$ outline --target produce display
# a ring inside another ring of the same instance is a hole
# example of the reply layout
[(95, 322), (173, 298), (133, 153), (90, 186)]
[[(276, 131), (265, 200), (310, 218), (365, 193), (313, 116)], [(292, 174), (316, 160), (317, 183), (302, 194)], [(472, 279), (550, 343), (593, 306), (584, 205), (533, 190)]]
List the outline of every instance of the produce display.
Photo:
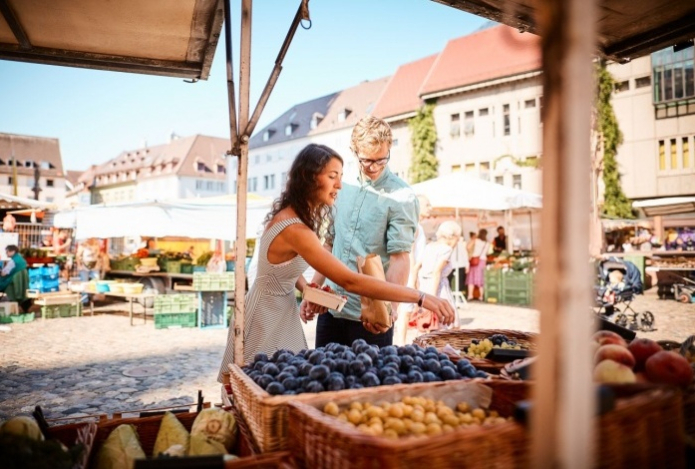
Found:
[(473, 358), (484, 358), (495, 348), (519, 350), (525, 349), (516, 340), (510, 340), (505, 334), (494, 334), (482, 340), (478, 339), (472, 339), (469, 347), (462, 351), (461, 355)]
[(18, 416), (11, 418), (0, 425), (0, 466), (7, 469), (34, 468), (69, 469), (75, 465), (84, 451), (84, 445), (78, 444), (69, 449), (63, 444), (55, 439), (46, 441), (37, 423), (32, 417), (24, 416)]
[(444, 402), (417, 396), (404, 396), (400, 402), (390, 403), (386, 402), (375, 404), (367, 402), (352, 402), (348, 407), (341, 410), (335, 402), (328, 402), (322, 410), (326, 413), (350, 424), (366, 434), (377, 436), (382, 436), (395, 439), (403, 437), (427, 437), (450, 432), (459, 427), (465, 427), (473, 425), (494, 425), (512, 420), (502, 417), (495, 411), (491, 411), (481, 408), (471, 408), (467, 402), (458, 403), (456, 408), (448, 407)]
[(687, 358), (675, 352), (663, 350), (657, 342), (646, 338), (636, 338), (629, 344), (619, 335), (610, 331), (597, 331), (593, 337), (593, 343), (596, 348), (594, 359), (595, 364), (593, 376), (595, 382), (608, 383), (624, 383), (645, 382), (686, 387), (693, 381), (694, 373), (691, 363)]
[(314, 350), (302, 350), (295, 354), (288, 350), (278, 350), (270, 358), (264, 353), (257, 354), (253, 362), (242, 369), (255, 383), (272, 395), (290, 395), (311, 392), (311, 393), (406, 383), (432, 382), (470, 378), (487, 378), (488, 374), (478, 370), (467, 360), (463, 359), (454, 365), (444, 353), (439, 353), (435, 347), (422, 348), (416, 345), (378, 347), (367, 343), (362, 339), (358, 339), (350, 346), (332, 343)]

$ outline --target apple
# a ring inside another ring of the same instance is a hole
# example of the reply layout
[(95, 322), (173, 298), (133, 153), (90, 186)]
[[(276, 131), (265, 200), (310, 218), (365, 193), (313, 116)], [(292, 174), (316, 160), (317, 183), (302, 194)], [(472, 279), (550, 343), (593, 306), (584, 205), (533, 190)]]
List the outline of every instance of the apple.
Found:
[(610, 359), (606, 359), (598, 363), (595, 367), (593, 373), (593, 378), (595, 382), (604, 383), (636, 383), (636, 378), (631, 368), (623, 364)]
[(645, 373), (643, 372), (637, 372), (636, 374), (635, 372), (636, 382), (639, 383), (648, 383), (650, 382), (647, 378)]
[(618, 334), (614, 332), (605, 330), (599, 330), (592, 335), (592, 340), (600, 345), (613, 344), (622, 346), (627, 347), (626, 341)]
[(646, 360), (645, 369), (646, 376), (651, 382), (679, 386), (688, 386), (693, 379), (694, 372), (687, 359), (677, 353), (669, 351), (659, 351), (651, 356)]
[(632, 354), (636, 362), (634, 370), (637, 371), (642, 371), (648, 358), (658, 352), (663, 350), (661, 346), (656, 342), (647, 338), (636, 338), (628, 345), (628, 349)]
[(607, 344), (599, 347), (594, 356), (594, 363), (598, 363), (607, 359), (613, 360), (626, 366), (632, 369), (635, 364), (635, 359), (628, 349), (619, 345), (613, 344)]

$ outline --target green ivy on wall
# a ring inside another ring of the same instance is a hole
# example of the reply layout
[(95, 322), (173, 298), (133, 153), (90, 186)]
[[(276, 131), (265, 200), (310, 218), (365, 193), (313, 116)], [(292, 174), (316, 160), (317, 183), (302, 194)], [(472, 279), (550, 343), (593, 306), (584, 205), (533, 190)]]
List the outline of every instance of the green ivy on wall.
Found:
[(621, 178), (616, 157), (618, 148), (623, 143), (623, 135), (619, 127), (611, 102), (611, 98), (615, 88), (615, 81), (605, 67), (605, 63), (601, 61), (597, 67), (597, 129), (602, 140), (603, 154), (602, 169), (602, 177), (604, 185), (604, 193), (602, 211), (603, 216), (611, 218), (635, 218), (631, 202), (623, 192), (621, 184)]
[(419, 109), (416, 115), (408, 121), (411, 137), (411, 142), (413, 151), (410, 169), (410, 183), (414, 184), (438, 177), (438, 161), (435, 155), (436, 144), (437, 140), (437, 134), (433, 115), (434, 103), (427, 103)]

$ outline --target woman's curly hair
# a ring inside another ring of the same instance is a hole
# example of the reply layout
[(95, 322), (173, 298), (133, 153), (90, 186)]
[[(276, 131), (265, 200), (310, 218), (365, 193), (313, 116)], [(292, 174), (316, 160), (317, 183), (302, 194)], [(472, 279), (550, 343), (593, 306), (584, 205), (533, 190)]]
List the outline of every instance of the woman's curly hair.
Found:
[(335, 151), (325, 145), (309, 144), (299, 152), (292, 165), (287, 177), (286, 187), (278, 199), (274, 201), (272, 210), (265, 219), (266, 225), (279, 211), (290, 206), (301, 220), (305, 224), (320, 237), (323, 228), (327, 237), (333, 238), (333, 212), (329, 205), (323, 204), (313, 207), (310, 202), (315, 198), (318, 188), (317, 177), (334, 157), (343, 163), (343, 159)]

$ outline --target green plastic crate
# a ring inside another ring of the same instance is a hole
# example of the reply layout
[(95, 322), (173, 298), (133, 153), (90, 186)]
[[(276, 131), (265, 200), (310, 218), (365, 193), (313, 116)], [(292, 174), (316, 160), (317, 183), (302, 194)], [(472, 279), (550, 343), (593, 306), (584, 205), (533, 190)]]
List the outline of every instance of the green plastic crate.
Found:
[(166, 313), (154, 314), (155, 329), (177, 328), (186, 327), (190, 328), (197, 327), (197, 312), (187, 312), (185, 313)]
[(193, 272), (193, 289), (197, 291), (228, 291), (234, 289), (234, 272), (215, 273), (201, 272)]
[(75, 304), (68, 304), (48, 305), (42, 306), (41, 311), (43, 319), (49, 319), (63, 317), (69, 317), (80, 316), (82, 312), (81, 308), (82, 306), (80, 302)]
[(506, 290), (502, 296), (502, 303), (509, 305), (526, 306), (530, 306), (532, 303), (532, 296), (530, 292), (506, 292)]
[(25, 323), (32, 322), (35, 318), (35, 313), (27, 313), (21, 314), (4, 316), (0, 316), (0, 324), (21, 323)]
[(167, 273), (181, 273), (181, 262), (179, 261), (172, 261), (170, 260), (166, 262), (166, 264), (165, 269)]

